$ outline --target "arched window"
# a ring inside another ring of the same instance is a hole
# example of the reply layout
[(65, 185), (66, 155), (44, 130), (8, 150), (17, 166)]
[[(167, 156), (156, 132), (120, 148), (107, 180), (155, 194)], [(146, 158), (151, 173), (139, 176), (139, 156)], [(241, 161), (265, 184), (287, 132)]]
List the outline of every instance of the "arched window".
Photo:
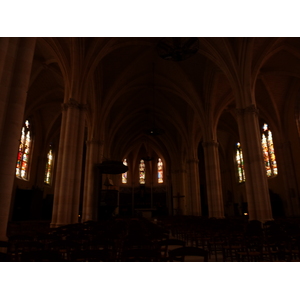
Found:
[(158, 171), (158, 183), (163, 183), (163, 164), (161, 159), (159, 157), (158, 159), (157, 169)]
[(45, 174), (44, 183), (48, 184), (49, 186), (51, 183), (51, 179), (53, 164), (53, 155), (51, 146), (50, 144), (50, 148), (47, 155), (47, 161), (45, 170)]
[(236, 160), (238, 173), (238, 177), (239, 183), (245, 182), (245, 176), (244, 165), (242, 149), (240, 144), (239, 141), (236, 145)]
[(139, 183), (141, 184), (145, 184), (145, 165), (144, 160), (140, 160), (139, 169)]
[(26, 120), (23, 127), (22, 128), (20, 141), (16, 167), (16, 177), (20, 178), (25, 180), (28, 179), (29, 161), (29, 157), (31, 150), (31, 139), (30, 124), (28, 120)]
[(268, 124), (265, 123), (262, 128), (262, 145), (264, 160), (266, 171), (266, 173), (268, 177), (275, 176), (278, 174), (278, 171), (276, 159), (273, 142), (272, 133), (270, 129), (269, 131)]
[[(127, 182), (127, 172), (123, 173), (122, 174), (122, 183), (126, 184)], [(127, 166), (127, 159), (124, 159), (123, 162), (124, 165)]]

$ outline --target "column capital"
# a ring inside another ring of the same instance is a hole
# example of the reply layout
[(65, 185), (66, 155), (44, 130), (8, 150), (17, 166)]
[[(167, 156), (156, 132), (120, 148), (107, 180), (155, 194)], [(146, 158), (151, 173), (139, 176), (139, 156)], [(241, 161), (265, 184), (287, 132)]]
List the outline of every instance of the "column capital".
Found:
[(251, 105), (245, 108), (235, 109), (235, 111), (238, 117), (242, 117), (246, 114), (256, 114), (257, 116), (259, 115), (259, 111), (254, 104), (251, 104)]
[(62, 110), (65, 111), (69, 109), (69, 108), (72, 109), (86, 110), (87, 109), (87, 105), (85, 104), (80, 104), (79, 102), (72, 98), (70, 98), (68, 102), (62, 104)]

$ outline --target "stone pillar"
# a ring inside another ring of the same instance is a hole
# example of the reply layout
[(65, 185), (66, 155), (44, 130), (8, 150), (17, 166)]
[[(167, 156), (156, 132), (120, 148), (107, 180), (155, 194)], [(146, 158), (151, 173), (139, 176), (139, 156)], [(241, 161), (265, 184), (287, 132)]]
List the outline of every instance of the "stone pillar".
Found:
[(5, 113), (7, 101), (7, 92), (10, 87), (10, 81), (14, 68), (13, 64), (15, 60), (15, 52), (17, 48), (17, 38), (14, 43), (10, 42), (10, 38), (0, 38), (0, 95), (0, 142), (3, 133), (3, 129), (5, 117)]
[(87, 149), (86, 164), (85, 181), (84, 190), (83, 211), (82, 220), (83, 222), (91, 220), (93, 221), (97, 221), (97, 198), (99, 191), (100, 193), (101, 187), (99, 189), (97, 181), (98, 175), (97, 171), (95, 168), (95, 164), (100, 162), (102, 156), (103, 150), (103, 142), (99, 140), (92, 140), (87, 141)]
[(286, 216), (291, 217), (300, 217), (300, 212), (299, 193), (297, 184), (296, 177), (295, 167), (293, 162), (290, 142), (286, 142), (279, 145), (275, 145), (275, 151), (277, 163), (280, 161), (278, 171), (278, 176), (281, 176), (281, 172), (283, 175), (285, 186), (285, 198), (288, 201), (283, 201), (285, 213)]
[(68, 102), (63, 104), (63, 117), (61, 131), (59, 150), (58, 156), (59, 155), (55, 185), (53, 212), (51, 227), (57, 227), (78, 222), (78, 217), (80, 197), (83, 149), (84, 141), (85, 115), (85, 107), (73, 99), (70, 99)]
[(5, 40), (0, 42), (0, 50), (5, 56), (5, 49), (7, 49), (5, 60), (1, 57), (0, 66), (2, 68), (0, 71), (0, 95), (1, 123), (0, 148), (1, 165), (0, 172), (0, 240), (7, 240), (6, 236), (7, 224), (9, 220), (13, 185), (15, 178), (15, 171), (17, 154), (22, 127), (24, 119), (24, 114), (31, 71), (36, 39), (34, 38), (10, 38), (9, 41)]
[[(64, 104), (62, 107), (62, 118), (60, 134), (60, 141), (58, 147), (57, 156), (56, 172), (54, 189), (56, 196), (57, 194), (57, 200), (59, 200), (58, 195), (59, 197), (59, 192), (61, 188), (62, 176), (63, 165), (62, 163), (63, 159), (64, 145), (65, 136), (66, 132), (65, 128), (66, 128), (67, 111), (68, 110), (64, 109)], [(59, 201), (55, 201), (55, 199), (54, 198), (52, 213), (52, 219), (51, 226), (55, 227), (55, 225), (57, 222), (58, 211)]]
[(199, 170), (198, 163), (199, 165), (199, 160), (197, 159), (191, 159), (187, 161), (188, 171), (188, 182), (189, 194), (187, 199), (188, 207), (188, 213), (189, 215), (200, 216), (201, 214), (201, 204), (200, 191)]
[(207, 187), (207, 193), (208, 205), (209, 217), (224, 218), (224, 210), (222, 190), (222, 185), (220, 172), (219, 157), (218, 148), (219, 144), (213, 140), (209, 142), (203, 142), (204, 153), (205, 161), (205, 167)]
[[(10, 41), (13, 39), (6, 37), (1, 37), (0, 40), (0, 78), (2, 78), (2, 75), (4, 71), (4, 65), (5, 65), (8, 52), (8, 47), (9, 49)], [(16, 39), (15, 39), (16, 41), (18, 40)]]
[(245, 173), (246, 181), (245, 180), (246, 194), (246, 198), (248, 205), (249, 220), (257, 220), (264, 222), (273, 219), (269, 195), (267, 177), (263, 157), (261, 142), (261, 134), (258, 117), (258, 111), (254, 105), (248, 107), (243, 109), (237, 109), (237, 119), (239, 130), (240, 140), (243, 153)]

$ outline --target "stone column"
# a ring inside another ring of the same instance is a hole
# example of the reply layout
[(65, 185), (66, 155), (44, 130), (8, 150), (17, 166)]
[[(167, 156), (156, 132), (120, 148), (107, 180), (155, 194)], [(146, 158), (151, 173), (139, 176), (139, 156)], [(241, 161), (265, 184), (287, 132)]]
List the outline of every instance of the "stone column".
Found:
[(294, 165), (292, 155), (290, 142), (286, 142), (279, 145), (275, 145), (275, 152), (277, 159), (277, 164), (280, 160), (278, 171), (279, 177), (282, 172), (283, 176), (285, 185), (285, 198), (288, 201), (283, 201), (285, 213), (286, 216), (291, 217), (300, 217), (300, 212), (299, 193), (296, 178), (295, 166)]
[(16, 51), (17, 45), (17, 38), (11, 46), (10, 38), (0, 38), (0, 94), (0, 142), (2, 136), (5, 117), (5, 113), (7, 101), (7, 92), (10, 87), (10, 82), (7, 80), (10, 80), (10, 74), (12, 75), (13, 69), (14, 71), (13, 65), (15, 58), (14, 51)]
[(1, 52), (7, 51), (4, 61), (0, 61), (1, 68), (0, 73), (2, 76), (0, 80), (0, 97), (1, 101), (0, 105), (1, 113), (0, 127), (1, 131), (0, 142), (0, 155), (2, 164), (0, 170), (0, 240), (7, 240), (6, 236), (7, 224), (9, 220), (13, 185), (15, 178), (15, 171), (17, 154), (22, 127), (24, 119), (24, 112), (25, 108), (34, 52), (36, 39), (34, 38), (10, 38), (9, 41), (5, 40), (0, 42)]
[(60, 141), (58, 147), (57, 156), (56, 172), (54, 189), (56, 197), (57, 197), (57, 201), (56, 202), (54, 198), (53, 204), (52, 215), (51, 227), (55, 227), (55, 225), (57, 222), (58, 211), (59, 201), (59, 192), (61, 188), (62, 174), (63, 166), (62, 162), (63, 158), (64, 147), (64, 143), (66, 131), (65, 129), (66, 127), (67, 111), (68, 110), (64, 109), (64, 105), (62, 105), (62, 118), (60, 134)]
[[(1, 37), (0, 40), (0, 78), (1, 78), (4, 71), (4, 66), (6, 62), (6, 58), (8, 53), (8, 50), (10, 42), (13, 39), (6, 37)], [(18, 40), (16, 39), (15, 39), (16, 41)]]
[(248, 107), (243, 109), (237, 109), (237, 119), (239, 130), (240, 140), (243, 153), (245, 173), (246, 181), (245, 180), (246, 194), (246, 198), (248, 205), (249, 220), (258, 220), (262, 222), (273, 219), (269, 195), (267, 178), (264, 163), (261, 142), (261, 134), (258, 117), (258, 111), (254, 105)]
[(82, 162), (84, 139), (85, 117), (85, 107), (73, 99), (70, 99), (68, 102), (63, 104), (63, 116), (61, 131), (59, 150), (58, 156), (59, 155), (55, 185), (53, 212), (51, 227), (57, 227), (78, 222), (78, 217), (80, 197), (81, 182)]
[(188, 203), (188, 213), (189, 215), (200, 216), (201, 214), (201, 204), (200, 191), (199, 170), (198, 163), (199, 165), (199, 160), (197, 159), (191, 159), (187, 161), (188, 171), (188, 181), (189, 193), (187, 201)]
[(97, 221), (97, 198), (99, 190), (97, 180), (98, 176), (97, 171), (95, 168), (95, 164), (100, 162), (102, 156), (103, 150), (103, 142), (99, 140), (91, 140), (87, 141), (87, 148), (86, 165), (84, 193), (83, 208), (83, 212), (82, 221), (84, 222), (90, 220)]
[(209, 142), (203, 142), (204, 153), (205, 161), (205, 167), (207, 187), (207, 193), (208, 205), (209, 217), (224, 218), (224, 208), (222, 190), (222, 185), (220, 172), (219, 157), (218, 148), (219, 144), (213, 140)]

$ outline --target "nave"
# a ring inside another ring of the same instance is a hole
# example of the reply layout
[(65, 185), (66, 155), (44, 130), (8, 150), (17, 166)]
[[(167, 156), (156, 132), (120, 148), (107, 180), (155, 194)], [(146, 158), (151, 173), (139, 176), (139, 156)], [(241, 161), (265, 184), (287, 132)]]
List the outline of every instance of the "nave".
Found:
[[(98, 221), (109, 212), (125, 219), (132, 217), (140, 210), (158, 211), (172, 219), (182, 216), (199, 219), (248, 218), (263, 224), (277, 218), (300, 218), (300, 159), (299, 155), (300, 143), (300, 73), (299, 38), (219, 37), (164, 38), (160, 37), (54, 37), (20, 38), (0, 38), (0, 73), (1, 97), (0, 156), (3, 162), (0, 172), (0, 241), (7, 242), (7, 227), (11, 222), (45, 220), (52, 229), (77, 226), (78, 222)], [(102, 170), (103, 165), (112, 162), (121, 165), (122, 171)], [(165, 47), (175, 51), (166, 56), (160, 52)], [(185, 55), (194, 50), (192, 56), (178, 56), (178, 49)], [(205, 250), (212, 252), (208, 245)], [(128, 170), (124, 171), (125, 162)]]

